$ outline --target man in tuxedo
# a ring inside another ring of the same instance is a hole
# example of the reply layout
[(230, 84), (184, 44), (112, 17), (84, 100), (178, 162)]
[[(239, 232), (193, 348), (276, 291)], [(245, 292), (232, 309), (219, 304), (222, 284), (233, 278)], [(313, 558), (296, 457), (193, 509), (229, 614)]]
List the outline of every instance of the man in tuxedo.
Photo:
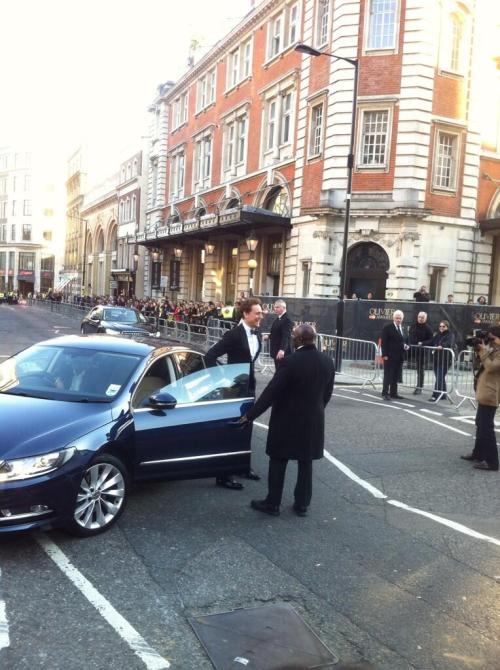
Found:
[(295, 488), (293, 509), (298, 516), (306, 516), (312, 495), (312, 460), (323, 458), (324, 438), (325, 408), (332, 395), (334, 383), (335, 370), (333, 362), (326, 354), (318, 352), (315, 345), (316, 332), (310, 324), (301, 324), (293, 330), (294, 353), (283, 360), (272, 379), (252, 408), (240, 420), (241, 424), (252, 421), (272, 406), (266, 449), (269, 458), (268, 493), (264, 500), (251, 500), (251, 508), (275, 516), (279, 516), (286, 468), (289, 460), (298, 460), (298, 474)]
[[(227, 364), (250, 363), (249, 391), (254, 395), (256, 385), (254, 364), (259, 355), (261, 348), (261, 338), (258, 330), (262, 317), (261, 301), (257, 298), (250, 298), (242, 301), (241, 306), (241, 322), (235, 327), (225, 332), (221, 340), (211, 347), (205, 355), (205, 362), (207, 367), (215, 366), (219, 357), (227, 355)], [(216, 484), (234, 490), (241, 490), (244, 486), (229, 476), (217, 477)], [(259, 476), (250, 469), (247, 478), (259, 481)]]
[(283, 361), (284, 357), (292, 353), (291, 342), (291, 338), (293, 323), (286, 313), (286, 301), (279, 299), (274, 304), (274, 310), (277, 316), (272, 324), (269, 337), (270, 347), (270, 355), (273, 359), (275, 364), (275, 369), (277, 369), (279, 364)]
[(393, 316), (393, 323), (387, 325), (383, 327), (381, 342), (382, 354), (384, 365), (384, 370), (382, 396), (384, 400), (399, 399), (403, 399), (398, 393), (397, 385), (401, 374), (405, 351), (409, 348), (407, 344), (403, 333), (402, 326), (404, 315), (401, 310), (395, 310)]

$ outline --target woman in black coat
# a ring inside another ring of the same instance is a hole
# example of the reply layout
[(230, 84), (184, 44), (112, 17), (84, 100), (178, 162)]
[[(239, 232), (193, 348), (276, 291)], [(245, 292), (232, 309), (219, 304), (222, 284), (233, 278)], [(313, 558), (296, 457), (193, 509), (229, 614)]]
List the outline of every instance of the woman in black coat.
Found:
[(442, 398), (446, 398), (446, 375), (453, 361), (453, 356), (450, 350), (454, 350), (455, 338), (449, 329), (449, 322), (443, 319), (439, 324), (439, 329), (432, 339), (431, 346), (436, 348), (433, 352), (433, 365), (434, 373), (436, 378), (433, 396), (428, 400), (436, 402)]

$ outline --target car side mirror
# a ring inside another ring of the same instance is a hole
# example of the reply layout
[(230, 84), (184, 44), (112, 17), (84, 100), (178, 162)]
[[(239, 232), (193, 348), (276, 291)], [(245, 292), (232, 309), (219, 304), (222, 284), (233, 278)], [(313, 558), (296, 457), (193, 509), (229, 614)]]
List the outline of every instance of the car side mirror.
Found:
[(150, 406), (156, 409), (173, 409), (176, 407), (177, 401), (173, 396), (168, 393), (158, 392), (149, 397), (149, 406)]

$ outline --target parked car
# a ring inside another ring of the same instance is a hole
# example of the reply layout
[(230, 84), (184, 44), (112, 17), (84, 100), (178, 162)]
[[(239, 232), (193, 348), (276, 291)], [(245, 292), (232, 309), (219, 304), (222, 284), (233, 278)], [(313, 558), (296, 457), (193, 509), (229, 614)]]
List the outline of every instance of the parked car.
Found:
[(240, 428), (236, 422), (251, 406), (253, 399), (248, 390), (249, 364), (228, 365), (205, 368), (203, 354), (178, 346), (155, 347), (149, 343), (103, 335), (90, 337), (64, 336), (34, 345), (0, 363), (0, 414), (2, 418), (2, 438), (0, 442), (0, 533), (41, 528), (63, 527), (80, 536), (91, 536), (107, 529), (121, 516), (133, 481), (157, 479), (185, 479), (247, 473), (250, 466), (250, 430)]
[(154, 323), (150, 323), (146, 317), (140, 312), (133, 308), (107, 306), (103, 305), (98, 305), (92, 309), (82, 320), (80, 330), (82, 334), (90, 334), (103, 333), (113, 335), (121, 335), (136, 336), (152, 335), (160, 336)]

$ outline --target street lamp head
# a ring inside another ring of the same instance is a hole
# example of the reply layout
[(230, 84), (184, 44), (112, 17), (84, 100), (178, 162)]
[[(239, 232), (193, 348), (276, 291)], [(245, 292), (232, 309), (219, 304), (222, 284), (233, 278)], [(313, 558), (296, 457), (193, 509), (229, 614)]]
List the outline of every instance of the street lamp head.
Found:
[(179, 259), (181, 258), (183, 253), (183, 249), (181, 248), (174, 248), (174, 254), (175, 258)]
[(159, 251), (156, 249), (155, 248), (152, 252), (152, 258), (154, 262), (157, 262), (159, 258)]
[(139, 255), (138, 253), (134, 253), (133, 256), (134, 263), (137, 264), (139, 260)]
[(213, 254), (215, 249), (215, 245), (213, 243), (207, 242), (205, 244), (205, 250), (206, 254), (211, 255)]
[(252, 231), (249, 235), (246, 240), (247, 247), (250, 252), (254, 252), (256, 249), (258, 244), (258, 240), (254, 232)]
[(324, 54), (320, 51), (309, 45), (303, 43), (299, 43), (295, 45), (294, 50), (301, 53), (304, 53), (311, 56), (319, 56)]
[(258, 264), (256, 260), (254, 259), (249, 259), (248, 261), (248, 265), (249, 269), (254, 270), (255, 270)]

